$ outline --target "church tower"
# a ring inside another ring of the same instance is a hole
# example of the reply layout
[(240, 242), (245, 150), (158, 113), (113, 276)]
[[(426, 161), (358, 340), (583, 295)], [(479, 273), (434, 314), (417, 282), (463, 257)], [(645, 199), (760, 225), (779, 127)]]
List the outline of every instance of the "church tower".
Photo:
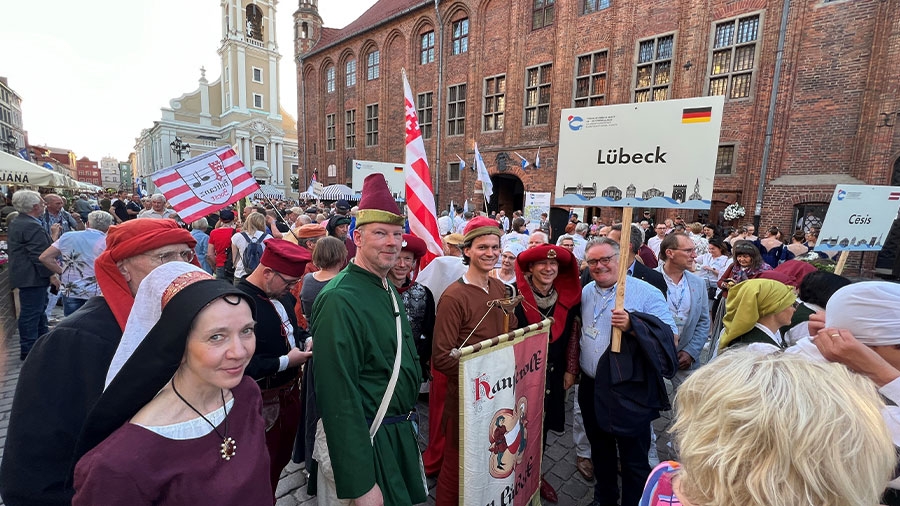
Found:
[(273, 120), (280, 120), (279, 101), (279, 63), (280, 57), (276, 40), (276, 0), (222, 0), (222, 41), (218, 52), (221, 58), (222, 70), (222, 101), (223, 121), (231, 113), (252, 114), (263, 114)]
[(294, 42), (294, 49), (295, 59), (299, 59), (302, 55), (310, 50), (320, 40), (323, 22), (318, 12), (317, 5), (318, 0), (299, 0), (299, 6), (297, 11), (293, 14), (295, 31)]

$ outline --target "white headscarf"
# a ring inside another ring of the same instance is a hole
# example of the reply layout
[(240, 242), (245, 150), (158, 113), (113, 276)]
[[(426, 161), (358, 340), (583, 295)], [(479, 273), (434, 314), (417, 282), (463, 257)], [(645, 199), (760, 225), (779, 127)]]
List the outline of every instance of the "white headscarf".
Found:
[(826, 309), (826, 328), (842, 328), (850, 330), (858, 341), (868, 346), (883, 346), (900, 344), (900, 284), (881, 281), (871, 281), (851, 284), (837, 290), (829, 300)]
[(161, 265), (153, 270), (141, 283), (135, 297), (135, 302), (128, 317), (124, 332), (113, 358), (106, 376), (104, 391), (109, 385), (113, 379), (160, 318), (162, 309), (162, 295), (176, 277), (186, 273), (196, 271), (206, 273), (201, 268), (186, 262), (170, 262)]
[(517, 243), (513, 242), (507, 244), (503, 249), (502, 253), (510, 253), (516, 257), (527, 249), (524, 245)]

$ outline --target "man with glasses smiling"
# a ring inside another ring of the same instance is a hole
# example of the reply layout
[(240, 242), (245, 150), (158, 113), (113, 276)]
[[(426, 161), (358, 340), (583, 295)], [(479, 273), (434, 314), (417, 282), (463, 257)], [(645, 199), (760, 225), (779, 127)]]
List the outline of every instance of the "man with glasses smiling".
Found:
[(195, 241), (190, 233), (180, 228), (171, 220), (132, 220), (124, 224), (110, 227), (106, 239), (106, 249), (93, 264), (101, 296), (90, 298), (87, 303), (38, 340), (22, 367), (11, 412), (5, 449), (0, 466), (0, 492), (6, 505), (69, 505), (72, 497), (72, 460), (76, 442), (88, 413), (104, 389), (105, 379), (133, 305), (140, 282), (161, 263), (192, 258)]
[[(674, 375), (677, 365), (674, 346), (675, 325), (665, 300), (659, 290), (645, 282), (630, 276), (625, 278), (626, 285), (623, 309), (614, 309), (619, 265), (619, 244), (609, 238), (602, 238), (588, 244), (585, 257), (593, 282), (583, 287), (581, 314), (583, 328), (579, 344), (579, 363), (582, 375), (578, 394), (585, 427), (590, 442), (595, 478), (594, 505), (610, 506), (619, 504), (619, 492), (617, 466), (621, 466), (622, 486), (622, 506), (636, 506), (641, 498), (643, 486), (651, 470), (648, 459), (651, 422), (670, 407), (663, 378)], [(621, 352), (612, 354), (610, 345), (613, 326), (622, 330)]]
[(268, 241), (257, 268), (249, 275), (237, 283), (236, 287), (251, 296), (256, 302), (256, 349), (244, 373), (255, 379), (262, 392), (264, 403), (264, 418), (266, 422), (266, 443), (270, 457), (270, 478), (274, 492), (281, 472), (290, 459), (294, 440), (301, 417), (299, 386), (300, 365), (306, 362), (311, 355), (312, 341), (308, 332), (298, 325), (293, 309), (296, 301), (290, 291), (300, 280), (303, 274), (303, 249), (299, 246), (283, 240), (273, 239)]

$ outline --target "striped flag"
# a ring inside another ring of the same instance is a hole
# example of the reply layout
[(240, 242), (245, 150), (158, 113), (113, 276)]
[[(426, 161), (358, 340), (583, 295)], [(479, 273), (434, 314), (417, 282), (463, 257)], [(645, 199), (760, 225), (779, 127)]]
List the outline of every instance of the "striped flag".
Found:
[(535, 168), (540, 168), (540, 147), (538, 147), (538, 148), (534, 165)]
[(179, 163), (171, 167), (160, 170), (150, 176), (153, 182), (165, 196), (184, 222), (188, 223), (222, 208), (250, 194), (259, 189), (259, 185), (245, 167), (232, 147), (225, 146)]
[(425, 267), (432, 259), (443, 254), (437, 219), (435, 201), (431, 178), (424, 145), (418, 121), (414, 98), (404, 68), (402, 72), (404, 91), (406, 143), (405, 156), (406, 201), (408, 209), (408, 219), (410, 232), (426, 242), (427, 252), (420, 262), (420, 269)]
[(698, 108), (687, 108), (683, 109), (682, 118), (682, 123), (692, 123), (711, 122), (711, 115), (712, 107), (700, 107)]
[(888, 200), (900, 200), (900, 192), (895, 192), (890, 192)]

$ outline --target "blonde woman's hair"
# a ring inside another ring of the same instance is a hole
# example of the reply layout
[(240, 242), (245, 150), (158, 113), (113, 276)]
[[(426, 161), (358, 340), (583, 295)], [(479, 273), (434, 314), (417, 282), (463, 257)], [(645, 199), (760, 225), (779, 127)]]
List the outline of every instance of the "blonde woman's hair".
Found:
[(680, 489), (685, 499), (695, 506), (798, 506), (802, 505), (871, 506), (878, 504), (897, 461), (894, 446), (880, 411), (884, 407), (872, 382), (838, 364), (811, 362), (801, 357), (779, 353), (766, 355), (744, 349), (728, 352), (697, 371), (680, 386), (675, 400), (676, 420), (672, 428), (679, 449), (681, 468)]
[(265, 231), (266, 225), (265, 217), (262, 213), (254, 212), (249, 214), (243, 223), (242, 230), (250, 235), (251, 235), (258, 231)]

